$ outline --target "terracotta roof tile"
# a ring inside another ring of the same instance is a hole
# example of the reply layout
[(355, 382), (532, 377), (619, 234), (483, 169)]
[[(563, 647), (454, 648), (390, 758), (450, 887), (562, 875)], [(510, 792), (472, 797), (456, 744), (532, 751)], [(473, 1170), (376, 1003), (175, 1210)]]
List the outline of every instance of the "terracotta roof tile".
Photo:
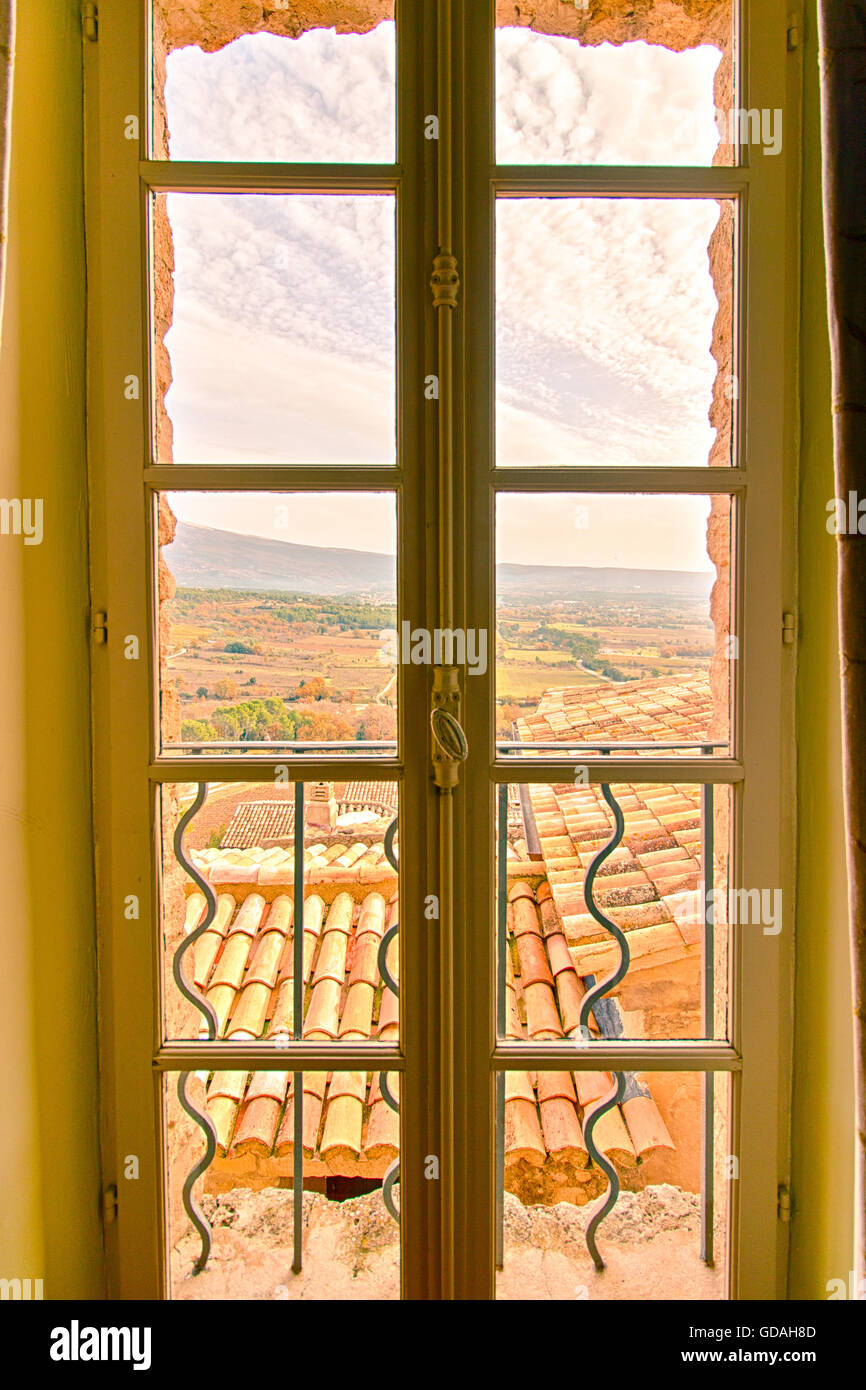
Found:
[(361, 982), (352, 985), (348, 991), (339, 1028), (339, 1037), (343, 1038), (352, 1033), (361, 1038), (369, 1038), (371, 1034), (375, 990), (374, 985)]
[(520, 1161), (525, 1161), (534, 1166), (541, 1166), (545, 1161), (547, 1155), (538, 1114), (534, 1101), (514, 1097), (505, 1107), (505, 1153), (507, 1166)]
[[(341, 1163), (352, 1159), (356, 1160), (360, 1157), (364, 1112), (363, 1098), (343, 1093), (338, 1093), (329, 1098), (325, 1118), (324, 1128), (319, 1148), (323, 1160), (338, 1171)], [(359, 1074), (363, 1086), (364, 1074)]]
[(263, 846), (266, 840), (289, 836), (293, 834), (294, 818), (294, 797), (285, 795), (266, 800), (243, 802), (237, 806), (220, 844), (220, 849), (242, 848)]
[(250, 952), (251, 938), (245, 931), (233, 931), (227, 937), (219, 954), (209, 983), (210, 987), (225, 985), (235, 990), (240, 986)]
[(333, 1039), (337, 1038), (339, 1023), (339, 1010), (342, 987), (342, 983), (331, 978), (324, 978), (314, 985), (307, 1011), (303, 1036), (308, 1037), (317, 1031)]
[(589, 1158), (574, 1104), (567, 1099), (553, 1097), (539, 1104), (543, 1138), (547, 1152), (554, 1158), (578, 1168), (587, 1166)]
[(561, 1037), (563, 1032), (556, 1005), (554, 991), (551, 985), (544, 983), (535, 983), (525, 986), (523, 993), (526, 1004), (527, 1028), (530, 1037), (535, 1039)]
[(540, 937), (527, 932), (517, 938), (517, 949), (520, 965), (520, 972), (524, 990), (529, 986), (542, 983), (552, 987), (553, 980), (544, 943)]

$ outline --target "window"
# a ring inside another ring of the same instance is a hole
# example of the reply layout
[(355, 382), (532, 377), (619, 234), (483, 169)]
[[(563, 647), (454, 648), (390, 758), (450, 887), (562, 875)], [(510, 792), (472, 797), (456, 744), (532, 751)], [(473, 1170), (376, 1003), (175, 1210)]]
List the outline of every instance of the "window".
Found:
[[(785, 13), (780, 5), (687, 7), (672, 31), (669, 4), (599, 20), (588, 6), (561, 4), (544, 31), (485, 1), (358, 6), (358, 32), (296, 30), (280, 6), (251, 34), (215, 6), (104, 2), (93, 68), (117, 79), (89, 85), (89, 113), (104, 135), (90, 171), (92, 498), (95, 608), (107, 613), (107, 642), (94, 661), (103, 958), (106, 1164), (125, 1218), (109, 1231), (117, 1296), (512, 1298), (534, 1285), (541, 1297), (776, 1297), (780, 1243), (772, 1153), (783, 1153), (784, 842), (787, 393), (791, 390), (785, 209), (796, 130), (786, 128)], [(567, 1204), (547, 1265), (539, 1256), (557, 1202)], [(354, 1276), (335, 1254), (355, 1213)]]

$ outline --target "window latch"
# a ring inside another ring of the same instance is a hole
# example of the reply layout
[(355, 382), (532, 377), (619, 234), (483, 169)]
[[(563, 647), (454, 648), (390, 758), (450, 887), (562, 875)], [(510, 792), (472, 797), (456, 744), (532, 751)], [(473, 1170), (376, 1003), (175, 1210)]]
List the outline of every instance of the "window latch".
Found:
[(453, 666), (435, 666), (433, 670), (433, 699), (430, 721), (433, 738), (432, 760), (434, 782), (441, 790), (450, 790), (458, 784), (460, 764), (468, 757), (468, 743), (460, 721), (460, 703), (459, 670)]

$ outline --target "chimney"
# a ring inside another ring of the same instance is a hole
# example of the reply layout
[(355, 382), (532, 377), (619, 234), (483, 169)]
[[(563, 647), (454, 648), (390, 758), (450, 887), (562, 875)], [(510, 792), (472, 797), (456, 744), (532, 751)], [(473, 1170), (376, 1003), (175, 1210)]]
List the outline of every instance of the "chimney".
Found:
[(336, 827), (337, 813), (337, 803), (334, 792), (334, 782), (314, 782), (308, 787), (305, 802), (305, 820), (308, 828), (317, 827), (332, 830)]

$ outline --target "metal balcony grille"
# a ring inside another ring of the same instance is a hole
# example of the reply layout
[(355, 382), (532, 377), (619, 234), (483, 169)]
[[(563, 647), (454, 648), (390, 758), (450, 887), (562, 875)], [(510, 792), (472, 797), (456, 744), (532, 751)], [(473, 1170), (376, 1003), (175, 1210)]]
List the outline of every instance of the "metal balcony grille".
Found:
[[(624, 815), (608, 783), (601, 782), (599, 788), (613, 816), (613, 835), (592, 860), (583, 883), (587, 910), (614, 941), (619, 952), (617, 966), (601, 980), (586, 976), (587, 991), (581, 1003), (579, 1024), (570, 1035), (582, 1046), (593, 1047), (589, 1024), (591, 1015), (602, 1038), (622, 1037), (621, 1016), (606, 996), (624, 980), (631, 962), (626, 934), (597, 906), (594, 889), (599, 870), (621, 842), (624, 831)], [(602, 1116), (643, 1089), (633, 1073), (613, 1073), (611, 1090), (588, 1108), (584, 1116), (584, 1137), (591, 1162), (608, 1176), (608, 1188), (591, 1211), (585, 1234), (587, 1250), (599, 1272), (605, 1267), (595, 1236), (602, 1221), (613, 1210), (620, 1193), (619, 1174), (594, 1141), (594, 1130)], [(714, 786), (710, 783), (702, 785), (702, 881), (703, 955), (702, 1036), (713, 1039), (715, 1003), (713, 885), (714, 843)], [(505, 1036), (507, 925), (508, 898), (507, 883), (509, 784), (499, 784), (497, 807), (497, 1016), (499, 1037)], [(700, 1250), (705, 1264), (713, 1265), (714, 1185), (714, 1075), (708, 1070), (702, 1077), (701, 1188)], [(727, 743), (682, 741), (660, 744), (609, 742), (525, 743), (515, 740), (497, 741), (497, 751), (565, 749), (596, 753), (603, 757), (622, 750), (632, 752), (698, 749), (703, 757)], [(505, 1073), (499, 1072), (496, 1079), (495, 1135), (494, 1157), (496, 1192), (496, 1268), (504, 1268), (505, 1092)]]

